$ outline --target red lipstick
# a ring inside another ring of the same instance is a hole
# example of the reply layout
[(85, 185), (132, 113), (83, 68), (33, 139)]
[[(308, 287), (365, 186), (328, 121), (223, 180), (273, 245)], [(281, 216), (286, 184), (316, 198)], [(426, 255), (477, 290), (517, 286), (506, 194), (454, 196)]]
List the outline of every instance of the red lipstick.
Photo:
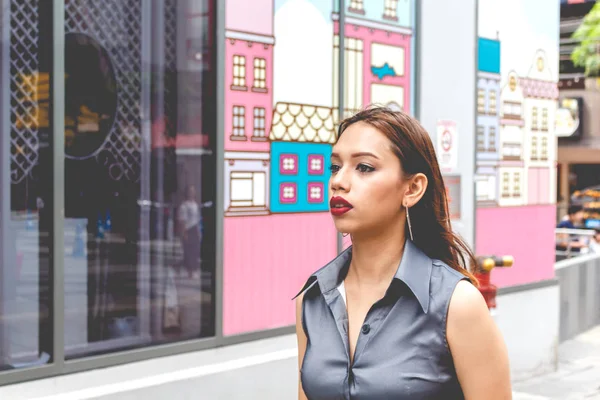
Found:
[(354, 207), (350, 203), (343, 198), (338, 196), (336, 196), (331, 198), (330, 203), (330, 211), (333, 216), (341, 216), (349, 211)]

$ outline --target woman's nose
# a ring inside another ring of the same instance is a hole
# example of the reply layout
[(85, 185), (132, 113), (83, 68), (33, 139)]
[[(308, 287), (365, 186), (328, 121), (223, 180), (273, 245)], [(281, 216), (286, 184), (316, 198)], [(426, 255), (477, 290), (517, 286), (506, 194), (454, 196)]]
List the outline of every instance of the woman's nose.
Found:
[(348, 178), (349, 178), (345, 170), (342, 168), (335, 173), (335, 174), (331, 176), (330, 183), (332, 191), (347, 191), (349, 187), (349, 183)]

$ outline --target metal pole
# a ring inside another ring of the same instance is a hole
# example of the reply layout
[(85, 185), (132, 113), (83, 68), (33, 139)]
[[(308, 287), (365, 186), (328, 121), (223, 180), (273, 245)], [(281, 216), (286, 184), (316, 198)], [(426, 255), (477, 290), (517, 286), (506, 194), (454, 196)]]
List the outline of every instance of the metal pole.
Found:
[(224, 257), (224, 184), (225, 168), (224, 164), (225, 128), (225, 114), (224, 110), (225, 98), (225, 70), (226, 66), (225, 49), (225, 18), (226, 6), (224, 1), (216, 1), (216, 52), (214, 52), (216, 73), (216, 141), (215, 145), (216, 173), (215, 214), (215, 280), (216, 302), (215, 307), (215, 334), (217, 338), (217, 343), (223, 343), (224, 297), (224, 267), (223, 263)]
[(11, 188), (10, 173), (10, 132), (11, 128), (10, 119), (10, 9), (9, 0), (3, 0), (2, 3), (0, 27), (1, 27), (0, 40), (1, 51), (0, 60), (0, 129), (1, 136), (0, 151), (0, 184), (4, 194), (0, 200), (0, 253), (2, 261), (0, 268), (0, 318), (0, 355), (0, 367), (4, 364), (10, 353), (9, 347), (8, 326), (6, 318), (9, 313), (9, 302), (6, 298), (10, 292), (11, 281), (8, 277), (10, 266), (15, 265), (10, 259), (10, 246), (6, 246), (7, 240), (10, 236), (9, 228), (10, 202), (10, 195), (5, 194)]
[(61, 371), (64, 364), (64, 262), (64, 219), (65, 215), (64, 204), (64, 175), (65, 171), (64, 156), (64, 136), (65, 78), (65, 14), (64, 1), (55, 0), (53, 6), (53, 44), (54, 42), (52, 65), (52, 115), (53, 127), (52, 131), (53, 157), (53, 241), (52, 261), (53, 275), (53, 308), (52, 312), (53, 318), (53, 362)]
[[(339, 18), (338, 23), (339, 27), (338, 31), (339, 31), (338, 64), (338, 118), (340, 122), (344, 116), (345, 101), (344, 97), (345, 91), (344, 92), (345, 78), (345, 7), (345, 0), (339, 0)], [(339, 254), (343, 249), (343, 238), (342, 234), (338, 232), (337, 235), (337, 253)]]
[[(474, 82), (475, 80), (473, 98), (477, 99), (478, 87), (478, 11), (478, 0), (474, 1), (474, 25), (475, 29), (474, 42)], [(476, 240), (477, 234), (476, 230), (477, 206), (477, 192), (476, 179), (473, 179), (473, 187), (472, 202), (473, 206), (472, 213), (472, 225), (471, 229), (472, 235), (472, 247), (473, 251), (476, 251)], [(474, 111), (474, 118), (472, 128), (473, 133), (472, 137), (476, 139), (477, 121), (478, 112), (477, 107), (477, 100), (475, 100), (473, 107)], [(476, 177), (477, 171), (477, 146), (473, 146), (473, 150), (473, 176)], [(498, 131), (497, 137), (499, 137), (499, 133)]]
[(141, 202), (140, 213), (140, 231), (138, 239), (138, 246), (139, 290), (138, 303), (140, 334), (144, 340), (147, 334), (151, 332), (151, 267), (151, 261), (150, 254), (152, 246), (150, 240), (150, 217), (152, 208), (150, 188), (151, 148), (151, 114), (150, 110), (151, 98), (151, 50), (152, 28), (151, 24), (152, 12), (152, 4), (148, 2), (142, 2), (141, 31), (141, 112), (141, 119), (140, 123), (141, 135), (140, 198)]

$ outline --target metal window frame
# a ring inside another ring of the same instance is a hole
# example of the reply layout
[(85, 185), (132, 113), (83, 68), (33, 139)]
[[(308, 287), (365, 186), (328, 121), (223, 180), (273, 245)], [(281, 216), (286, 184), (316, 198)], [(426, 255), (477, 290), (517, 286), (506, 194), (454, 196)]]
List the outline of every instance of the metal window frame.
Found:
[[(8, 384), (43, 378), (60, 374), (64, 367), (64, 297), (63, 264), (54, 261), (64, 256), (63, 220), (64, 214), (64, 157), (60, 157), (64, 152), (64, 135), (52, 135), (53, 156), (53, 218), (52, 265), (52, 288), (53, 294), (51, 311), (52, 315), (53, 335), (52, 364), (23, 369), (4, 371), (0, 373), (0, 385)], [(64, 2), (55, 0), (53, 4), (53, 50), (52, 71), (64, 70)], [(64, 104), (64, 74), (52, 74), (52, 104)], [(53, 132), (64, 132), (64, 121), (63, 108), (52, 107), (52, 123)], [(3, 114), (2, 119), (5, 123), (10, 123), (10, 90), (5, 90), (1, 92), (0, 109)], [(2, 14), (3, 20), (1, 26), (3, 27), (2, 38), (8, 38), (10, 31), (10, 0), (2, 0), (2, 8), (9, 11)], [(10, 57), (10, 46), (8, 40), (2, 41), (3, 61)], [(9, 62), (3, 62), (2, 76), (8, 76), (10, 72)], [(10, 160), (2, 159), (3, 165), (10, 165)]]
[[(225, 147), (225, 63), (225, 18), (226, 6), (224, 1), (215, 0), (216, 39), (214, 52), (217, 84), (216, 91), (216, 175), (215, 280), (215, 336), (110, 353), (65, 361), (64, 354), (64, 254), (64, 135), (57, 135), (56, 132), (64, 132), (64, 115), (62, 107), (52, 107), (53, 139), (53, 231), (54, 235), (53, 252), (53, 346), (52, 363), (44, 366), (0, 372), (0, 386), (26, 382), (157, 358), (199, 351), (295, 333), (294, 325), (227, 336), (223, 336), (224, 273), (223, 269), (224, 247), (224, 223), (225, 213), (222, 205), (224, 201)], [(53, 71), (64, 71), (65, 40), (64, 0), (53, 0)], [(419, 67), (421, 54), (420, 45), (421, 9), (420, 2), (412, 0), (413, 9), (414, 59), (412, 86), (414, 97), (414, 115), (419, 116)], [(340, 118), (344, 115), (345, 104), (344, 100), (345, 62), (344, 56), (346, 0), (339, 0), (339, 21), (338, 110)], [(52, 73), (52, 104), (65, 104), (65, 85), (64, 74)], [(0, 109), (3, 121), (10, 121), (10, 91), (5, 91), (0, 94)], [(2, 14), (3, 38), (10, 28), (10, 13)], [(146, 24), (142, 29), (149, 29), (151, 7), (145, 6), (142, 11), (145, 15)], [(0, 42), (3, 56), (8, 56), (10, 49), (8, 41)], [(337, 233), (337, 251), (342, 252), (342, 235)], [(8, 5), (11, 0), (0, 0), (2, 6)], [(7, 162), (0, 154), (0, 162)], [(11, 72), (0, 70), (4, 74)]]

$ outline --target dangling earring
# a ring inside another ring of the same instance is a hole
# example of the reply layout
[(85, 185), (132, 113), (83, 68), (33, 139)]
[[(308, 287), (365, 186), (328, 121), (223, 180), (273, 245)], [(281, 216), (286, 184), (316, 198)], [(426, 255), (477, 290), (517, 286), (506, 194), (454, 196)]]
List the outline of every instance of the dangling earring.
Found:
[(405, 206), (406, 210), (406, 214), (409, 231), (409, 233), (411, 241), (414, 241), (413, 236), (411, 223), (409, 211), (409, 207)]

